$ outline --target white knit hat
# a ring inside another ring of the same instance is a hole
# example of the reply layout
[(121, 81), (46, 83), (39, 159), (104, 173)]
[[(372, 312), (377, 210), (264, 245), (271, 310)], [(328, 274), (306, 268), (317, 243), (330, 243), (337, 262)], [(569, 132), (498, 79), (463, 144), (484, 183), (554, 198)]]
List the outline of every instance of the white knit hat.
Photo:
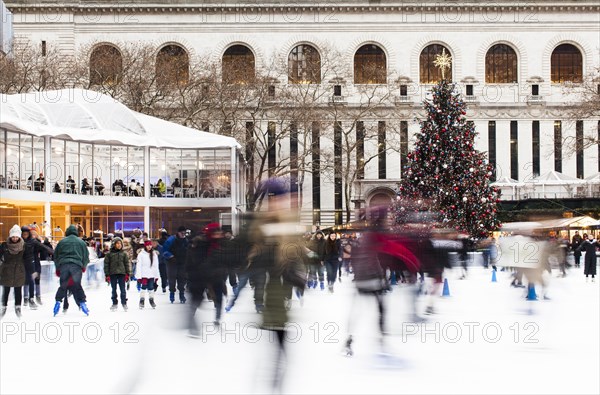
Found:
[(22, 234), (21, 229), (18, 225), (15, 224), (10, 230), (9, 233), (9, 238), (15, 236), (21, 237)]

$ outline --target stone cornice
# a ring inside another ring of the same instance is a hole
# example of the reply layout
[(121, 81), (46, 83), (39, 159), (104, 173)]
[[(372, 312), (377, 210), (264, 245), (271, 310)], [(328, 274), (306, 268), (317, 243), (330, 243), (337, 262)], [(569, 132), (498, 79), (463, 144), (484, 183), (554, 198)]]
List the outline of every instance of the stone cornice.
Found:
[(553, 1), (539, 1), (535, 3), (467, 1), (459, 3), (452, 1), (448, 1), (444, 3), (430, 1), (418, 3), (411, 3), (400, 1), (373, 0), (369, 1), (350, 1), (332, 2), (328, 4), (316, 4), (297, 2), (262, 2), (258, 1), (246, 4), (242, 1), (224, 1), (219, 4), (213, 4), (198, 0), (173, 0), (162, 4), (153, 0), (142, 0), (118, 1), (96, 0), (88, 2), (73, 0), (65, 0), (59, 2), (40, 0), (9, 0), (4, 3), (12, 12), (22, 12), (57, 11), (77, 13), (118, 12), (143, 13), (204, 13), (275, 12), (309, 12), (320, 11), (325, 12), (370, 13), (402, 12), (408, 14), (420, 12), (434, 12), (439, 11), (458, 12), (510, 11), (548, 12), (559, 13), (583, 12), (596, 13), (600, 12), (600, 4), (596, 1), (584, 0), (580, 1), (566, 0), (561, 2)]

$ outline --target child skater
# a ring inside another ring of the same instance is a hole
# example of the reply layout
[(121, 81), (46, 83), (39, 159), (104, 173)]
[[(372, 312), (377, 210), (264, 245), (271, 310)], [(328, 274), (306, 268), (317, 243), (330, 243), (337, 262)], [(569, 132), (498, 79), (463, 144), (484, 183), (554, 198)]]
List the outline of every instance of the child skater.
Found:
[(152, 241), (146, 240), (144, 243), (144, 248), (138, 253), (135, 275), (139, 285), (141, 283), (141, 293), (139, 305), (140, 309), (144, 309), (146, 292), (148, 295), (149, 303), (152, 308), (156, 307), (154, 300), (154, 295), (155, 289), (154, 285), (156, 280), (160, 277), (159, 266), (159, 253), (154, 249)]

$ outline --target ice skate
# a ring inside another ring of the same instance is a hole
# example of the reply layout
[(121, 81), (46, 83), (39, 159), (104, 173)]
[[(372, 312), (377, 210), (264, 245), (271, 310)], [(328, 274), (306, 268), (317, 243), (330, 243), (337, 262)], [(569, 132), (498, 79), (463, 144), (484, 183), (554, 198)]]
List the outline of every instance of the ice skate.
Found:
[(156, 308), (156, 305), (153, 298), (149, 298), (149, 302), (150, 306), (154, 309)]
[(117, 303), (113, 303), (110, 308), (110, 311), (114, 311), (113, 312), (117, 310), (118, 305)]
[(58, 313), (60, 309), (60, 306), (61, 302), (56, 300), (55, 305), (53, 309), (53, 313), (55, 317)]
[(15, 309), (16, 316), (19, 318), (21, 318), (22, 315), (21, 310), (21, 306), (16, 306)]
[(144, 298), (140, 298), (139, 304), (139, 308), (142, 309), (144, 309), (145, 305), (145, 300)]
[(353, 351), (351, 346), (353, 341), (352, 336), (349, 336), (347, 340), (346, 341), (343, 352), (344, 352), (345, 356), (349, 357), (353, 356)]

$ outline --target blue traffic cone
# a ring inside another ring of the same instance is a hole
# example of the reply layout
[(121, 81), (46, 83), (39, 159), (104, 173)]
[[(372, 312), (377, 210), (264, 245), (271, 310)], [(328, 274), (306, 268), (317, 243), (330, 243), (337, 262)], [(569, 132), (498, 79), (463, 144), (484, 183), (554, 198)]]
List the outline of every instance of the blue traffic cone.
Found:
[(496, 271), (497, 270), (492, 270), (492, 277), (491, 282), (497, 282)]
[(391, 285), (396, 285), (398, 284), (397, 279), (396, 272), (394, 271), (392, 271), (391, 276), (391, 280), (390, 278)]
[(450, 296), (449, 286), (448, 285), (448, 281), (446, 277), (444, 280), (444, 282), (442, 296)]
[(535, 290), (535, 285), (533, 284), (528, 284), (528, 289), (527, 300), (533, 301), (537, 300), (537, 296)]

